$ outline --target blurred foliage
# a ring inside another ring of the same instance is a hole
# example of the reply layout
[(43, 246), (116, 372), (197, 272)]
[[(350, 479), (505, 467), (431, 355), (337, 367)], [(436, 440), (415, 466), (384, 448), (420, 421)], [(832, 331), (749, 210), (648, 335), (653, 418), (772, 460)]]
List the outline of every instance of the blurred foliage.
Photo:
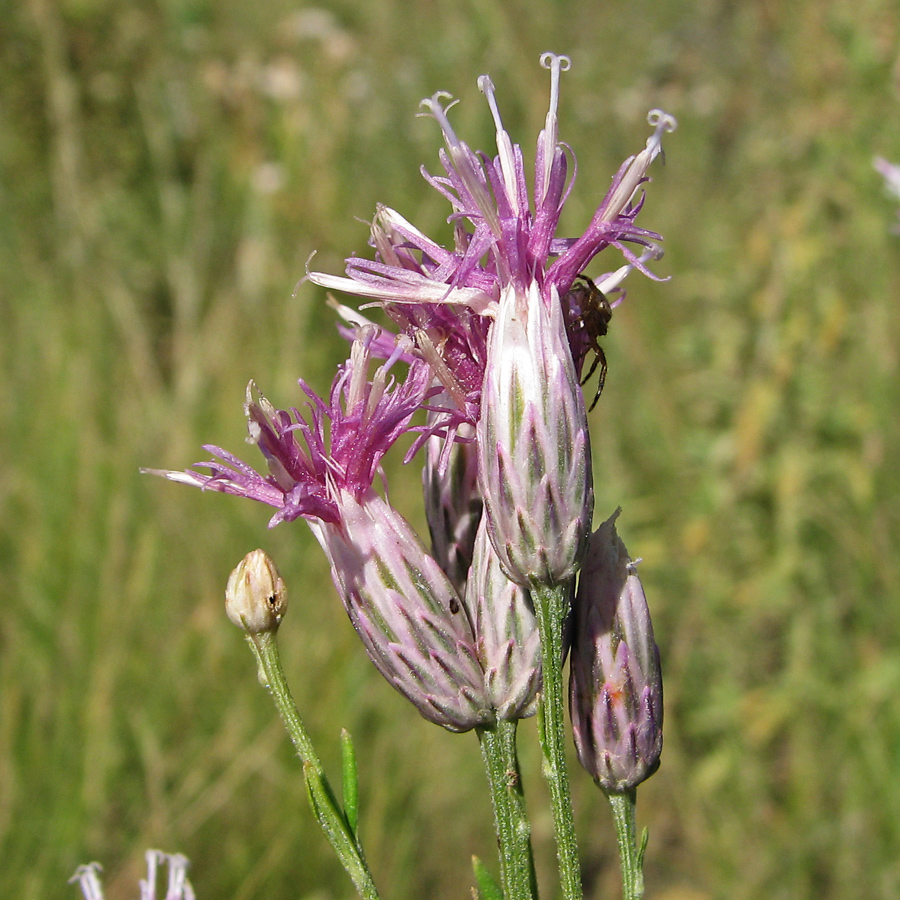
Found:
[[(561, 133), (578, 154), (578, 180), (563, 230), (582, 228), (622, 159), (644, 145), (646, 109), (661, 105), (681, 121), (655, 174), (641, 223), (665, 235), (664, 284), (633, 277), (605, 345), (611, 371), (594, 419), (598, 518), (622, 504), (621, 533), (643, 567), (666, 674), (666, 743), (661, 771), (640, 791), (639, 818), (652, 829), (646, 871), (650, 894), (665, 900), (892, 897), (900, 895), (900, 378), (900, 239), (888, 232), (896, 214), (870, 164), (875, 153), (900, 161), (900, 17), (890, 0), (652, 3), (335, 0), (326, 6), (229, 0), (29, 0), (5, 6), (0, 49), (0, 244), (2, 521), (0, 525), (0, 896), (72, 898), (66, 879), (80, 861), (103, 860), (110, 898), (133, 896), (146, 846), (187, 853), (200, 898), (320, 898), (352, 895), (307, 809), (300, 771), (220, 600), (229, 569), (259, 543), (278, 560), (293, 596), (281, 643), (298, 702), (332, 772), (338, 772), (340, 725), (351, 730), (360, 756), (363, 838), (386, 897), (464, 896), (473, 852), (491, 863), (493, 838), (475, 738), (449, 735), (421, 720), (374, 672), (334, 597), (326, 567), (302, 523), (265, 531), (266, 509), (138, 476), (139, 465), (185, 467), (208, 441), (241, 451), (243, 388), (252, 377), (279, 406), (296, 403), (298, 375), (323, 391), (343, 350), (320, 291), (297, 283), (313, 250), (317, 268), (339, 272), (342, 257), (367, 248), (364, 221), (383, 200), (440, 239), (449, 238), (444, 202), (420, 180), (418, 166), (436, 167), (437, 127), (415, 115), (419, 99), (443, 88), (462, 98), (452, 120), (469, 144), (490, 150), (494, 131), (474, 79), (491, 72), (509, 131), (530, 150), (546, 109), (547, 79), (536, 59), (547, 48), (573, 57), (562, 86)], [(588, 897), (618, 896), (614, 842), (603, 797), (573, 768)], [(532, 722), (523, 725), (523, 760), (545, 893), (552, 897), (553, 844)], [(416, 519), (418, 475), (390, 469), (393, 501)]]

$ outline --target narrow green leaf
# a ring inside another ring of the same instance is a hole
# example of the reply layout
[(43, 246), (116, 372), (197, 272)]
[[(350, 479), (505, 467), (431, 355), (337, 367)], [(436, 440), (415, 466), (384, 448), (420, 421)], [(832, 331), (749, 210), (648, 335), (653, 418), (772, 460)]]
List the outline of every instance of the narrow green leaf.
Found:
[(310, 764), (304, 764), (304, 772), (308, 794), (314, 813), (341, 862), (356, 886), (361, 896), (370, 900), (377, 900), (377, 893), (360, 850), (355, 843), (355, 839), (346, 826), (346, 822), (323, 775)]
[(473, 869), (477, 885), (477, 891), (479, 900), (503, 900), (503, 895), (500, 887), (489, 870), (477, 856), (472, 856)]
[(638, 864), (641, 868), (643, 865), (645, 853), (649, 838), (649, 829), (645, 827), (642, 832), (638, 852)]

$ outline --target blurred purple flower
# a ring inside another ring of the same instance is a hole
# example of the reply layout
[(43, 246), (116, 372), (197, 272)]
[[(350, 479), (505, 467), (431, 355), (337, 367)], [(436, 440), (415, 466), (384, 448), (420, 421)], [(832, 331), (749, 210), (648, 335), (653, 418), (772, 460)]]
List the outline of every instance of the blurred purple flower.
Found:
[[(164, 863), (168, 865), (168, 879), (165, 900), (195, 900), (195, 895), (187, 875), (189, 863), (186, 857), (180, 854), (166, 854), (157, 850), (148, 850), (145, 855), (148, 867), (147, 878), (140, 881), (140, 900), (156, 900), (157, 869)], [(99, 873), (103, 870), (99, 863), (93, 862), (78, 867), (73, 876), (69, 879), (69, 883), (78, 883), (85, 900), (105, 900)]]
[[(877, 156), (874, 160), (874, 167), (884, 178), (885, 186), (887, 191), (896, 198), (900, 200), (900, 165), (892, 164), (885, 159)], [(891, 229), (893, 234), (900, 234), (900, 224), (897, 224)], [(900, 218), (900, 210), (898, 210), (898, 218)]]

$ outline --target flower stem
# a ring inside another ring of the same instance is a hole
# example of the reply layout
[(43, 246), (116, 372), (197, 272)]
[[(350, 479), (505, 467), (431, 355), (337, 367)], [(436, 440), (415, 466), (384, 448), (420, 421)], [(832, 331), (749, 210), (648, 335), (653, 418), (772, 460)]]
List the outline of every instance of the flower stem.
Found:
[(611, 805), (616, 828), (622, 873), (623, 893), (623, 900), (641, 900), (644, 894), (644, 882), (642, 869), (647, 837), (646, 829), (638, 846), (635, 819), (636, 790), (632, 789), (621, 793), (607, 793)]
[(516, 747), (516, 734), (517, 722), (499, 720), (494, 725), (477, 729), (483, 757), (490, 786), (500, 853), (501, 883), (505, 900), (537, 900), (537, 887), (530, 837), (531, 827), (527, 818)]
[(570, 603), (569, 584), (554, 586), (536, 585), (530, 590), (538, 622), (542, 650), (543, 684), (539, 714), (539, 727), (543, 756), (543, 773), (550, 791), (561, 884), (565, 900), (581, 900), (582, 888), (569, 781), (567, 771), (565, 745), (564, 700), (562, 674), (563, 652), (563, 630)]
[(379, 895), (355, 832), (337, 801), (294, 702), (281, 665), (275, 634), (269, 631), (256, 634), (247, 634), (248, 641), (255, 654), (259, 668), (260, 679), (271, 694), (291, 740), (302, 762), (311, 806), (329, 841), (352, 880), (360, 896), (366, 900), (379, 900)]

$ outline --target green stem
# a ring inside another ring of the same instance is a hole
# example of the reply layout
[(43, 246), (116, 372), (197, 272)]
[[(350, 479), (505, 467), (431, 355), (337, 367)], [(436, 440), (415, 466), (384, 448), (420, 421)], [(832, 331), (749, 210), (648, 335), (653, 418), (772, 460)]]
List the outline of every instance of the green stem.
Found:
[(379, 900), (379, 896), (357, 837), (335, 798), (317, 754), (301, 720), (282, 669), (274, 631), (246, 635), (256, 657), (261, 679), (271, 694), (291, 740), (303, 764), (311, 806), (329, 841), (352, 880), (360, 896), (366, 900)]
[(477, 730), (490, 787), (500, 854), (501, 883), (505, 900), (536, 900), (537, 886), (530, 837), (532, 829), (527, 818), (516, 747), (516, 721), (497, 721), (494, 725)]
[(636, 791), (633, 789), (622, 793), (607, 793), (611, 805), (616, 828), (622, 873), (623, 893), (623, 900), (641, 900), (644, 894), (644, 882), (642, 869), (647, 837), (646, 830), (638, 846), (635, 819)]
[(539, 626), (542, 654), (543, 684), (539, 716), (540, 737), (543, 753), (543, 773), (550, 791), (561, 883), (565, 900), (581, 900), (582, 888), (569, 781), (567, 772), (562, 671), (563, 651), (563, 628), (569, 608), (569, 584), (556, 586), (533, 586), (531, 594)]

